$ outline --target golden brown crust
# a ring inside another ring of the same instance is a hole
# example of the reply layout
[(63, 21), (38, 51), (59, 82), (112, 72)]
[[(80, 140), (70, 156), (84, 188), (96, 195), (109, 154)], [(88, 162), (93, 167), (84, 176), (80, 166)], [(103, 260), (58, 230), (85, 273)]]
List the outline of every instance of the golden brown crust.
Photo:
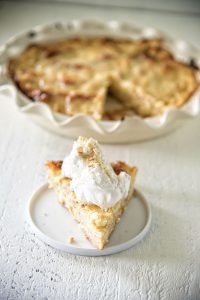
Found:
[[(163, 48), (161, 39), (143, 40), (138, 41), (108, 38), (76, 38), (78, 37), (39, 45), (33, 44), (26, 48), (20, 55), (15, 58), (10, 59), (8, 66), (8, 70), (13, 80), (20, 90), (33, 101), (39, 101), (47, 103), (54, 111), (60, 112), (69, 115), (74, 115), (81, 113), (92, 115), (96, 120), (105, 119), (109, 119), (114, 120), (123, 118), (130, 115), (136, 114), (142, 117), (152, 116), (161, 114), (171, 107), (180, 107), (186, 102), (199, 86), (196, 76), (197, 69), (196, 64), (192, 61), (188, 64), (182, 63), (175, 60), (169, 51)], [(109, 91), (121, 102), (122, 107), (117, 110), (106, 111), (105, 103), (108, 91)]]
[(123, 161), (119, 161), (115, 162), (111, 164), (113, 169), (117, 175), (124, 171), (127, 173), (131, 175), (132, 174), (136, 172), (136, 167), (133, 167), (129, 165)]
[(45, 165), (47, 165), (45, 166), (52, 170), (56, 170), (54, 171), (59, 170), (61, 170), (62, 165), (63, 161), (62, 160), (58, 161), (46, 161)]

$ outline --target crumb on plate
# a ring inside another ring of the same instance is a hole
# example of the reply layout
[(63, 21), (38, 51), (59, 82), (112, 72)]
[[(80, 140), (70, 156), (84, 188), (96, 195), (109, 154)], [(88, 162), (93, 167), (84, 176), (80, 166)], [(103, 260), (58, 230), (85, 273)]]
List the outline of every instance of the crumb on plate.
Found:
[(69, 244), (73, 244), (75, 242), (75, 238), (73, 236), (69, 236), (67, 241), (68, 241)]

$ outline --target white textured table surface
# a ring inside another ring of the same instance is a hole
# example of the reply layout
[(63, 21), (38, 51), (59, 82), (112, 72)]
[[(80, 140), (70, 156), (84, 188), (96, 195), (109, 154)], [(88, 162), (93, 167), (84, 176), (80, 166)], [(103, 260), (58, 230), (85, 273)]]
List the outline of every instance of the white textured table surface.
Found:
[[(0, 164), (1, 168), (0, 191), (0, 299), (93, 299), (132, 299), (140, 300), (153, 299), (170, 300), (200, 299), (200, 176), (200, 118), (195, 119), (174, 133), (160, 139), (133, 145), (115, 146), (103, 145), (106, 154), (111, 160), (122, 159), (138, 166), (139, 170), (137, 183), (153, 207), (153, 224), (150, 234), (139, 244), (134, 248), (112, 256), (95, 258), (91, 257), (79, 257), (57, 251), (45, 245), (29, 232), (29, 228), (25, 220), (25, 211), (28, 199), (35, 188), (45, 181), (44, 160), (49, 159), (61, 159), (72, 145), (72, 141), (56, 136), (37, 127), (22, 116), (15, 108), (11, 99), (0, 96)], [(12, 3), (0, 2), (1, 42), (20, 30), (37, 24), (60, 19), (97, 16), (106, 19), (130, 19), (141, 25), (151, 25), (164, 29), (173, 35), (190, 41), (200, 46), (200, 38), (199, 33), (200, 25), (199, 16), (148, 12), (142, 10), (108, 9), (67, 5)]]

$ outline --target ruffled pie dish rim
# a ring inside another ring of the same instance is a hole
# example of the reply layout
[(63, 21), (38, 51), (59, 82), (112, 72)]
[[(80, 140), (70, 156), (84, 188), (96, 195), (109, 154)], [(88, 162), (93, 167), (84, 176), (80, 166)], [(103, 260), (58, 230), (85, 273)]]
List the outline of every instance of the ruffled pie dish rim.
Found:
[[(58, 134), (73, 138), (82, 134), (96, 138), (101, 142), (108, 143), (119, 143), (136, 142), (156, 137), (164, 134), (176, 128), (186, 120), (194, 117), (198, 115), (200, 111), (200, 88), (195, 92), (181, 108), (172, 108), (168, 110), (163, 114), (155, 117), (143, 118), (136, 116), (127, 117), (123, 120), (113, 121), (96, 121), (92, 116), (81, 114), (70, 116), (54, 112), (47, 104), (39, 102), (31, 102), (15, 85), (8, 73), (7, 64), (9, 58), (21, 52), (27, 46), (31, 43), (43, 42), (49, 40), (61, 39), (65, 37), (70, 37), (79, 35), (92, 36), (101, 36), (120, 37), (137, 39), (159, 37), (163, 39), (165, 45), (172, 53), (176, 59), (183, 61), (194, 61), (197, 66), (200, 67), (200, 51), (196, 48), (183, 40), (176, 40), (156, 29), (148, 27), (139, 27), (129, 22), (113, 21), (87, 20), (73, 20), (66, 22), (55, 22), (50, 24), (37, 26), (31, 29), (17, 35), (9, 39), (4, 45), (0, 47), (0, 73), (1, 77), (0, 82), (0, 93), (6, 93), (13, 98), (18, 109), (41, 126)], [(200, 76), (198, 78), (200, 82)]]

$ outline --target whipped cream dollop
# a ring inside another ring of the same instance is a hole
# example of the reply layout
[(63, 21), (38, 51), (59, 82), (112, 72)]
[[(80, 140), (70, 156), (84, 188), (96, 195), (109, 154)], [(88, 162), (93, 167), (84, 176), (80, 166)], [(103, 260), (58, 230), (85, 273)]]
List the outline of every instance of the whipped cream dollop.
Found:
[(70, 188), (74, 191), (78, 201), (88, 204), (94, 204), (104, 209), (112, 207), (120, 200), (128, 195), (130, 184), (130, 177), (126, 172), (122, 172), (118, 175), (115, 173), (111, 165), (105, 159), (102, 154), (101, 150), (97, 141), (92, 138), (79, 137), (77, 141), (73, 145), (72, 151), (64, 160), (62, 166), (62, 175), (71, 179)]

